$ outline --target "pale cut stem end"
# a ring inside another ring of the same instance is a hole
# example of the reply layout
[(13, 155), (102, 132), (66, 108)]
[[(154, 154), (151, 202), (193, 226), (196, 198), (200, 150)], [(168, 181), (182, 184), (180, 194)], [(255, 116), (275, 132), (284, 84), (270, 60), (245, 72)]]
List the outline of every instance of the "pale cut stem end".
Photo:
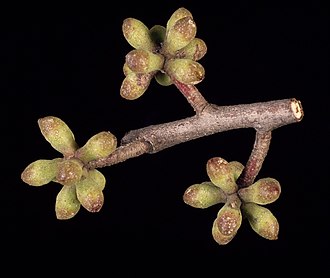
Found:
[(291, 102), (291, 107), (293, 114), (297, 120), (297, 121), (301, 121), (304, 115), (304, 112), (300, 101), (295, 99), (292, 99)]

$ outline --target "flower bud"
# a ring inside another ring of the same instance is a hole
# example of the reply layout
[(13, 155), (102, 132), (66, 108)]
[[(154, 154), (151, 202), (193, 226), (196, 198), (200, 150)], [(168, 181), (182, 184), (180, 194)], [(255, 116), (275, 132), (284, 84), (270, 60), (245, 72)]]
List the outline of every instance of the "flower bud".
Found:
[(123, 81), (120, 90), (120, 95), (124, 98), (128, 100), (134, 100), (140, 97), (144, 94), (148, 87), (150, 83), (153, 76), (154, 75), (150, 73), (142, 74), (137, 74), (133, 72), (132, 74), (128, 74)]
[(176, 21), (174, 25), (170, 28), (167, 31), (166, 38), (164, 42), (164, 46), (163, 47), (164, 51), (170, 54), (175, 54), (176, 51), (181, 49), (189, 44), (195, 37), (197, 30), (196, 24), (195, 23), (192, 17), (188, 16), (187, 16)]
[(73, 134), (69, 127), (60, 119), (56, 117), (51, 116), (47, 116), (38, 120), (38, 124), (42, 134), (45, 138), (52, 146), (55, 149), (61, 153), (65, 156), (72, 156), (77, 148), (77, 145)]
[(234, 194), (229, 196), (225, 204), (219, 211), (216, 218), (213, 223), (212, 232), (213, 237), (216, 242), (221, 245), (224, 245), (230, 242), (235, 236), (242, 223), (242, 215), (240, 209), (241, 202), (240, 201), (236, 194)]
[(162, 55), (153, 53), (150, 51), (142, 49), (137, 49), (130, 51), (126, 56), (126, 63), (127, 65), (133, 72), (138, 73), (148, 73), (153, 71), (160, 70), (163, 66), (164, 61), (164, 57)]
[(263, 205), (271, 203), (275, 201), (279, 198), (281, 191), (280, 183), (276, 180), (272, 178), (262, 178), (264, 179), (260, 179), (251, 185), (247, 187), (239, 189), (238, 193), (241, 199), (246, 202), (251, 202)]
[(149, 30), (145, 24), (139, 20), (138, 20), (134, 18), (128, 18), (123, 21), (122, 29), (123, 33), (123, 34), (128, 43), (133, 47), (137, 49), (142, 48), (144, 49), (151, 50), (155, 49), (155, 45), (150, 35)]
[(60, 159), (56, 159), (50, 160), (42, 159), (35, 161), (28, 165), (24, 170), (21, 175), (21, 179), (26, 183), (33, 186), (40, 186), (48, 183), (54, 179), (57, 173), (58, 167), (58, 163)]
[(117, 145), (117, 139), (112, 133), (104, 131), (97, 134), (93, 136), (87, 141), (85, 145), (78, 149), (76, 153), (76, 157), (83, 161), (84, 163), (88, 163), (90, 161), (101, 158), (105, 158), (115, 150)]
[(106, 180), (103, 174), (99, 171), (95, 169), (91, 169), (93, 170), (89, 170), (89, 172), (88, 172), (91, 179), (93, 179), (95, 183), (94, 183), (96, 187), (100, 190), (103, 190), (105, 188)]
[(102, 173), (94, 169), (88, 172), (86, 176), (77, 183), (76, 188), (77, 197), (79, 201), (84, 208), (90, 212), (98, 212), (102, 208), (104, 201), (104, 196), (102, 191), (105, 186), (105, 179)]
[(227, 198), (226, 194), (218, 187), (217, 187), (211, 182), (204, 182), (200, 184), (194, 184), (188, 187), (184, 193), (183, 198), (184, 202), (189, 205), (196, 208), (207, 208), (213, 205), (220, 203), (225, 203)]
[(190, 59), (171, 59), (166, 62), (165, 69), (166, 67), (166, 73), (171, 76), (178, 80), (179, 82), (192, 85), (200, 83), (204, 78), (205, 74), (205, 71), (202, 65), (197, 62)]
[(186, 17), (192, 17), (192, 15), (190, 11), (183, 7), (180, 7), (172, 14), (170, 18), (167, 22), (166, 29), (167, 30), (171, 29), (176, 22), (180, 19)]
[(163, 86), (168, 86), (173, 84), (172, 80), (171, 80), (170, 76), (167, 75), (167, 74), (160, 71), (158, 71), (155, 75), (155, 79), (157, 82), (159, 84)]
[(76, 193), (76, 187), (74, 186), (63, 186), (58, 194), (57, 194), (55, 206), (55, 210), (57, 219), (64, 220), (69, 219), (75, 216), (78, 212), (80, 208), (80, 204), (77, 198)]
[(123, 72), (125, 76), (130, 75), (128, 74), (134, 73), (128, 66), (126, 62), (125, 62), (123, 66)]
[(195, 61), (200, 60), (205, 55), (207, 51), (207, 47), (205, 42), (202, 40), (198, 38), (194, 38), (188, 45), (181, 49), (177, 52), (176, 57), (181, 58), (186, 58), (191, 59)]
[(239, 164), (236, 163), (238, 162), (228, 163), (227, 161), (220, 157), (215, 157), (210, 159), (209, 159), (206, 166), (207, 170), (207, 173), (212, 183), (219, 187), (227, 194), (231, 194), (237, 191), (238, 187), (236, 183), (236, 179), (235, 179), (237, 175)]
[(244, 167), (240, 162), (236, 161), (232, 161), (228, 163), (227, 166), (233, 174), (234, 180), (236, 181), (238, 179), (242, 172), (244, 168)]
[(252, 228), (256, 233), (265, 238), (271, 240), (275, 240), (278, 238), (279, 228), (279, 224), (275, 216), (271, 212), (270, 210), (264, 207), (254, 203), (242, 203), (242, 209), (243, 213), (247, 218)]
[(152, 41), (158, 45), (162, 44), (164, 42), (166, 33), (166, 28), (163, 26), (159, 25), (155, 25), (151, 28), (150, 29), (150, 34)]
[(70, 159), (66, 160), (63, 160), (58, 163), (58, 170), (54, 181), (66, 186), (74, 185), (78, 182), (79, 182), (82, 176), (83, 172), (83, 166), (82, 162), (77, 159)]

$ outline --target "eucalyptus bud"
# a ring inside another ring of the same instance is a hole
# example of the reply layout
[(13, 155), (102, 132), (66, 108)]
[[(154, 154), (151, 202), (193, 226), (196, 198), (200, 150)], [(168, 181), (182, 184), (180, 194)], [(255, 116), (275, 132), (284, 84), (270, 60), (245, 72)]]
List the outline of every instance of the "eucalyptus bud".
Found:
[(182, 18), (187, 17), (192, 17), (192, 15), (190, 11), (183, 7), (180, 7), (172, 14), (170, 18), (167, 22), (166, 29), (167, 30), (171, 29), (176, 22)]
[(77, 147), (74, 136), (71, 130), (66, 123), (59, 118), (52, 116), (47, 116), (38, 120), (38, 124), (41, 132), (47, 141), (51, 144), (53, 148), (61, 153), (65, 156), (69, 156), (73, 155)]
[(236, 161), (232, 161), (228, 163), (227, 166), (229, 168), (233, 175), (235, 182), (238, 179), (242, 172), (244, 168), (243, 164), (239, 163), (241, 162)]
[(105, 186), (105, 179), (102, 173), (94, 169), (89, 171), (83, 179), (76, 185), (76, 189), (77, 197), (79, 201), (84, 208), (90, 212), (98, 212), (102, 208), (104, 201), (104, 196), (102, 191)]
[(271, 203), (275, 201), (279, 198), (281, 191), (280, 183), (275, 179), (271, 178), (262, 178), (264, 179), (260, 179), (251, 185), (247, 187), (239, 189), (238, 193), (241, 199), (246, 202), (251, 202), (263, 205)]
[(219, 211), (216, 218), (213, 223), (212, 230), (212, 234), (215, 241), (220, 245), (224, 245), (230, 242), (235, 236), (242, 223), (242, 216), (240, 208), (241, 202), (236, 194), (231, 194), (224, 205)]
[(215, 157), (208, 160), (206, 166), (208, 175), (210, 179), (215, 185), (219, 187), (227, 194), (231, 194), (237, 191), (238, 187), (236, 183), (237, 176), (239, 175), (240, 169), (244, 169), (242, 164), (241, 168), (239, 162), (233, 162), (229, 163), (224, 159), (220, 157)]
[(186, 59), (185, 58), (181, 59), (171, 59), (167, 61), (165, 66), (166, 72), (169, 75), (173, 77), (179, 81), (179, 82), (192, 85), (200, 83), (204, 78), (205, 76), (205, 71), (202, 65), (197, 62), (190, 59)]
[(78, 212), (80, 208), (80, 204), (77, 198), (76, 193), (76, 187), (74, 186), (63, 186), (58, 194), (57, 194), (55, 206), (55, 210), (57, 219), (64, 220), (69, 219), (75, 216)]
[(52, 181), (56, 176), (58, 169), (58, 163), (60, 159), (56, 159), (50, 160), (42, 159), (35, 161), (29, 164), (24, 170), (21, 175), (21, 179), (26, 183), (33, 186), (40, 186), (48, 183)]
[(103, 131), (93, 136), (87, 141), (85, 145), (78, 149), (76, 153), (76, 157), (83, 161), (84, 163), (88, 163), (90, 161), (101, 158), (105, 158), (115, 150), (117, 145), (117, 140), (115, 136), (110, 132), (106, 131)]
[(125, 62), (123, 66), (123, 72), (125, 76), (130, 75), (128, 74), (134, 73), (128, 66), (126, 62)]
[(177, 52), (176, 57), (181, 58), (186, 58), (191, 59), (195, 61), (200, 60), (205, 55), (207, 51), (207, 47), (205, 42), (202, 40), (198, 38), (194, 38), (188, 45), (181, 49)]
[(175, 54), (176, 51), (181, 49), (189, 44), (195, 37), (197, 30), (196, 24), (191, 16), (187, 16), (176, 21), (174, 25), (170, 28), (167, 31), (166, 38), (164, 42), (164, 51), (170, 54)]
[(275, 240), (278, 238), (279, 228), (279, 224), (275, 216), (272, 214), (270, 210), (264, 207), (254, 203), (242, 203), (242, 209), (244, 216), (246, 216), (252, 228), (256, 233), (265, 238), (271, 240)]
[(96, 186), (99, 190), (103, 190), (105, 188), (106, 180), (103, 174), (99, 171), (95, 169), (93, 169), (88, 171), (90, 179), (94, 180), (94, 186)]
[(81, 161), (77, 159), (70, 159), (66, 160), (63, 160), (58, 163), (58, 170), (54, 181), (66, 186), (74, 185), (78, 182), (79, 182), (82, 176), (83, 172), (83, 165)]
[(141, 48), (149, 50), (153, 50), (156, 47), (150, 35), (148, 27), (142, 22), (141, 21), (134, 18), (128, 18), (123, 21), (122, 28), (123, 34), (126, 39), (131, 46), (137, 49)]
[(227, 198), (226, 194), (218, 187), (217, 187), (211, 182), (204, 182), (200, 184), (194, 184), (188, 187), (184, 193), (183, 198), (184, 202), (189, 205), (196, 208), (207, 208), (213, 205), (220, 203), (225, 203)]
[(160, 71), (158, 71), (155, 75), (155, 79), (157, 82), (159, 84), (163, 86), (168, 86), (173, 84), (172, 80), (171, 80), (170, 76), (167, 75), (167, 74)]
[(164, 61), (164, 57), (162, 55), (153, 53), (150, 51), (142, 49), (137, 49), (130, 51), (126, 56), (126, 63), (127, 65), (133, 72), (138, 73), (148, 73), (153, 71), (160, 70), (163, 66)]
[(132, 74), (128, 74), (123, 81), (120, 90), (120, 95), (124, 98), (128, 100), (134, 100), (140, 97), (144, 94), (148, 87), (150, 83), (153, 76), (154, 75), (150, 73), (142, 74), (137, 74), (133, 72)]
[(155, 25), (151, 28), (150, 29), (150, 34), (152, 41), (158, 45), (160, 45), (164, 42), (166, 34), (166, 28), (163, 26), (159, 25)]

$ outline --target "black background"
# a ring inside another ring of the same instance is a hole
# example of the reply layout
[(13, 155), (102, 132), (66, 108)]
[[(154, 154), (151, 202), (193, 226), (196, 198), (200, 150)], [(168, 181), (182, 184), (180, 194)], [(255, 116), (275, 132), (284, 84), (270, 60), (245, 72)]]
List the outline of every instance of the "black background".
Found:
[[(30, 244), (53, 253), (60, 250), (63, 257), (76, 256), (69, 246), (91, 248), (96, 256), (101, 253), (111, 256), (136, 257), (167, 255), (166, 262), (170, 262), (178, 253), (182, 259), (190, 254), (199, 259), (209, 257), (224, 262), (239, 258), (254, 258), (254, 263), (263, 258), (276, 265), (294, 257), (318, 261), (329, 247), (327, 225), (329, 208), (327, 190), (329, 186), (328, 169), (329, 140), (328, 103), (328, 11), (314, 2), (290, 6), (267, 7), (248, 4), (247, 0), (230, 4), (169, 2), (168, 3), (131, 5), (118, 3), (114, 6), (85, 6), (83, 10), (52, 7), (40, 7), (30, 12), (12, 10), (4, 22), (1, 37), (2, 93), (5, 97), (1, 109), (2, 162), (1, 223), (2, 238), (11, 246)], [(137, 18), (150, 27), (156, 24), (165, 25), (171, 14), (182, 5), (191, 11), (197, 25), (197, 36), (205, 41), (209, 50), (200, 62), (206, 70), (205, 80), (197, 86), (208, 101), (220, 105), (230, 105), (289, 98), (301, 100), (305, 115), (301, 122), (274, 130), (270, 149), (259, 177), (274, 177), (282, 184), (282, 194), (275, 203), (268, 205), (280, 223), (279, 240), (269, 241), (260, 237), (244, 221), (235, 238), (227, 246), (220, 246), (212, 239), (211, 226), (220, 205), (201, 210), (187, 206), (182, 200), (183, 193), (189, 185), (207, 180), (205, 164), (210, 157), (217, 156), (245, 163), (253, 146), (254, 129), (228, 131), (182, 144), (152, 155), (144, 155), (114, 166), (100, 169), (107, 179), (104, 206), (99, 213), (92, 214), (83, 209), (71, 220), (61, 221), (56, 219), (54, 208), (56, 195), (60, 188), (58, 184), (51, 183), (41, 187), (31, 187), (21, 181), (20, 174), (29, 163), (40, 158), (50, 159), (61, 156), (43, 138), (37, 126), (37, 118), (49, 115), (60, 117), (70, 126), (80, 146), (93, 135), (104, 130), (110, 130), (119, 139), (130, 130), (191, 116), (194, 111), (175, 87), (161, 87), (153, 80), (147, 92), (136, 101), (127, 101), (120, 97), (119, 90), (123, 78), (122, 67), (125, 55), (132, 49), (121, 33), (122, 21), (128, 17)], [(18, 247), (12, 248), (18, 253), (24, 252)]]

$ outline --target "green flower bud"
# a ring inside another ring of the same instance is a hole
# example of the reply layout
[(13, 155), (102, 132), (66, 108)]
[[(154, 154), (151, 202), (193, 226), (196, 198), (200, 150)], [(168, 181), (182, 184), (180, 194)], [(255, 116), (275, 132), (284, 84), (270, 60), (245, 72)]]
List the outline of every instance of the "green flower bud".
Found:
[(196, 208), (207, 208), (213, 205), (220, 203), (225, 203), (227, 198), (226, 194), (218, 187), (217, 187), (211, 182), (204, 182), (200, 184), (194, 184), (188, 187), (184, 193), (183, 198), (184, 202), (189, 205)]
[(86, 176), (79, 182), (77, 183), (76, 188), (77, 197), (79, 201), (84, 208), (90, 212), (98, 212), (102, 208), (104, 201), (104, 196), (102, 191), (105, 186), (105, 179), (102, 173), (94, 169), (88, 172)]
[(181, 58), (186, 58), (191, 59), (195, 61), (200, 60), (205, 55), (207, 51), (207, 47), (205, 42), (202, 40), (198, 38), (194, 38), (188, 45), (181, 49), (177, 52), (176, 57)]
[(264, 179), (260, 179), (251, 185), (247, 187), (239, 189), (238, 193), (241, 199), (245, 202), (251, 202), (263, 205), (271, 203), (275, 201), (279, 198), (281, 191), (280, 183), (276, 180), (272, 178), (262, 178)]
[(241, 203), (237, 195), (234, 194), (229, 196), (225, 204), (219, 211), (216, 218), (213, 223), (212, 232), (213, 237), (216, 242), (221, 245), (224, 245), (230, 242), (235, 236), (242, 223), (242, 216), (240, 208)]
[(168, 86), (173, 84), (172, 80), (171, 80), (170, 76), (167, 75), (167, 74), (160, 71), (158, 71), (155, 75), (155, 79), (157, 82), (159, 84), (163, 86)]
[(28, 165), (24, 170), (21, 175), (21, 179), (26, 183), (33, 186), (40, 186), (48, 183), (52, 181), (55, 177), (57, 173), (58, 167), (58, 163), (60, 159), (56, 159), (50, 160), (42, 159), (35, 161)]
[(42, 134), (45, 138), (52, 146), (55, 149), (61, 153), (65, 156), (72, 156), (77, 148), (77, 145), (73, 134), (69, 127), (60, 119), (56, 117), (51, 116), (47, 116), (38, 120), (38, 124)]
[(164, 58), (162, 55), (153, 53), (150, 51), (142, 49), (137, 49), (130, 51), (126, 56), (126, 63), (127, 65), (133, 72), (138, 73), (147, 73), (159, 70), (163, 67), (164, 62)]
[(246, 216), (252, 228), (256, 233), (265, 238), (271, 240), (275, 240), (278, 238), (279, 228), (279, 224), (275, 216), (272, 214), (270, 210), (264, 207), (254, 203), (242, 203), (242, 209), (244, 216)]
[(105, 188), (106, 180), (103, 174), (99, 171), (95, 169), (91, 169), (93, 170), (89, 170), (89, 176), (94, 182), (94, 186), (95, 186), (100, 190), (102, 191)]
[(156, 47), (154, 43), (151, 38), (149, 30), (146, 25), (139, 20), (138, 20), (134, 18), (128, 18), (123, 21), (122, 29), (123, 33), (123, 34), (128, 43), (133, 47), (137, 49), (141, 48), (149, 50), (153, 50)]
[(166, 39), (165, 39), (163, 48), (165, 52), (166, 52), (173, 55), (176, 51), (181, 49), (189, 44), (195, 37), (197, 30), (196, 24), (195, 23), (192, 17), (188, 16), (187, 16), (176, 21), (174, 25), (170, 28), (167, 30)]
[(166, 34), (166, 28), (163, 26), (159, 25), (155, 25), (149, 30), (152, 41), (158, 45), (162, 44), (164, 42)]
[(244, 167), (240, 162), (236, 161), (232, 161), (228, 163), (227, 166), (231, 171), (233, 174), (234, 180), (236, 181), (238, 179), (242, 172), (244, 168)]
[(172, 14), (170, 18), (167, 22), (166, 29), (167, 30), (171, 29), (177, 21), (181, 19), (181, 18), (190, 17), (192, 18), (192, 15), (190, 11), (183, 7), (180, 7)]
[(194, 85), (199, 83), (204, 79), (205, 75), (205, 71), (202, 65), (197, 62), (190, 59), (171, 59), (166, 62), (165, 69), (166, 69), (166, 73), (176, 79), (180, 82), (186, 84)]
[(134, 73), (128, 66), (126, 62), (125, 62), (123, 66), (123, 72), (125, 76), (130, 75), (128, 74)]
[(101, 158), (105, 158), (115, 150), (117, 146), (117, 139), (112, 133), (104, 131), (97, 134), (93, 136), (87, 141), (85, 145), (78, 149), (76, 153), (76, 157), (83, 161), (84, 163), (88, 163), (90, 161)]
[(239, 164), (236, 163), (238, 162), (228, 163), (227, 161), (222, 158), (218, 157), (215, 157), (208, 160), (207, 163), (206, 167), (207, 173), (210, 179), (215, 185), (219, 187), (227, 194), (231, 194), (237, 191), (238, 187), (236, 183), (236, 179), (238, 169), (237, 168)]
[(55, 206), (55, 210), (57, 219), (64, 220), (69, 219), (75, 216), (78, 212), (80, 208), (80, 204), (77, 198), (76, 193), (76, 187), (74, 186), (63, 186), (58, 194), (57, 194)]
[(74, 185), (78, 182), (79, 182), (82, 176), (83, 172), (83, 165), (81, 161), (77, 159), (71, 158), (73, 159), (63, 160), (58, 163), (58, 170), (54, 181), (66, 186)]
[(120, 95), (124, 98), (128, 100), (134, 100), (140, 97), (144, 94), (148, 87), (151, 81), (151, 80), (154, 75), (151, 73), (141, 74), (131, 73), (133, 74), (128, 74), (123, 81), (120, 90)]

